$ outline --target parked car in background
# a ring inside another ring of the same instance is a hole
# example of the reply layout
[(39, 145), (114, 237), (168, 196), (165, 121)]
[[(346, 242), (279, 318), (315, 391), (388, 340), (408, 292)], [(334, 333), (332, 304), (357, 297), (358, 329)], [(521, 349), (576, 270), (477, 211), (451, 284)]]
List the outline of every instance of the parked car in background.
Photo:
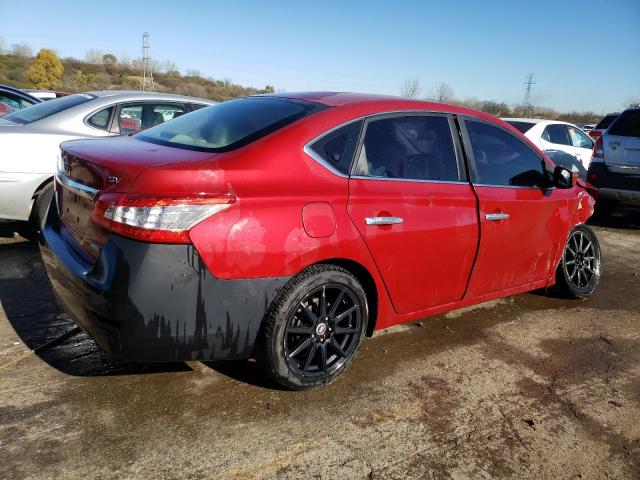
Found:
[(37, 224), (39, 208), (45, 206), (52, 191), (52, 182), (60, 152), (59, 146), (61, 142), (75, 138), (125, 135), (145, 129), (194, 110), (215, 103), (205, 99), (152, 92), (98, 91), (66, 96), (40, 103), (6, 115), (0, 119), (0, 218), (30, 222), (23, 231), (28, 234)]
[(57, 91), (47, 90), (27, 89), (26, 91), (30, 94), (44, 101), (52, 100), (53, 99), (58, 98), (69, 95), (69, 93)]
[(43, 101), (22, 90), (5, 85), (0, 84), (0, 116), (16, 111)]
[(619, 204), (627, 204), (640, 206), (640, 108), (631, 108), (622, 112), (596, 141), (593, 151), (593, 159), (589, 169), (587, 177), (589, 182), (598, 188), (596, 211), (603, 216), (610, 215)]
[(543, 151), (549, 150), (558, 151), (562, 151), (577, 158), (582, 164), (584, 170), (587, 170), (591, 159), (593, 143), (589, 136), (575, 125), (566, 122), (536, 119), (514, 118), (503, 118), (506, 122), (513, 126), (521, 132)]
[(339, 93), (307, 93), (240, 98), (201, 110), (131, 137), (65, 142), (55, 181), (56, 195), (50, 206), (40, 240), (43, 261), (55, 291), (69, 313), (104, 349), (131, 359), (162, 361), (243, 359), (254, 356), (267, 374), (286, 388), (301, 389), (322, 385), (336, 378), (353, 361), (365, 335), (377, 329), (520, 292), (556, 285), (566, 295), (585, 298), (595, 290), (600, 278), (600, 252), (595, 234), (583, 224), (592, 213), (594, 200), (574, 174), (554, 164), (528, 139), (503, 121), (483, 113), (456, 106), (388, 97)]
[(594, 129), (596, 125), (597, 124), (585, 123), (580, 123), (576, 124), (580, 129), (586, 132), (590, 132), (589, 131)]
[(617, 117), (620, 113), (609, 113), (599, 121), (594, 128), (589, 131), (588, 134), (594, 140), (601, 136)]

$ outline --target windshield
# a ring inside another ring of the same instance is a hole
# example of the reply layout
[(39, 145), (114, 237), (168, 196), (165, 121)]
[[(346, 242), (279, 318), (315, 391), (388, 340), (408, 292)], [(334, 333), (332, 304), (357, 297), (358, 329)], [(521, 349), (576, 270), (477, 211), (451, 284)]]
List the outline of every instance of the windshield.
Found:
[(96, 98), (94, 95), (86, 94), (77, 94), (58, 98), (44, 102), (38, 103), (18, 111), (9, 114), (3, 117), (5, 119), (11, 122), (19, 124), (28, 124), (84, 103)]
[(507, 121), (509, 124), (524, 134), (532, 128), (535, 124), (536, 123), (521, 121)]
[(192, 150), (217, 152), (233, 150), (256, 140), (299, 119), (328, 107), (318, 103), (273, 97), (247, 97), (233, 100), (198, 110), (147, 130), (135, 136), (137, 139), (161, 145)]

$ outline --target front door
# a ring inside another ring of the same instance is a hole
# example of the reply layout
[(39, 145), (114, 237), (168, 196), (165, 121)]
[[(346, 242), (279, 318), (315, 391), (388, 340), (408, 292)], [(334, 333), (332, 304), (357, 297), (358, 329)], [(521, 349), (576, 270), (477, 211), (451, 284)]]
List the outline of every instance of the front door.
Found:
[(568, 232), (568, 196), (572, 191), (549, 188), (546, 171), (550, 168), (538, 152), (507, 130), (480, 120), (466, 118), (462, 121), (466, 150), (469, 157), (472, 180), (479, 202), (480, 226), (480, 246), (466, 297), (471, 298), (504, 290), (536, 281), (547, 279), (555, 267), (553, 263), (558, 250), (565, 242)]
[(460, 300), (464, 294), (477, 248), (478, 234), (476, 199), (471, 186), (466, 179), (465, 169), (452, 135), (454, 127), (452, 120), (446, 115), (404, 113), (372, 117), (367, 120), (354, 173), (349, 182), (348, 214), (363, 237), (378, 267), (397, 313), (409, 313)]

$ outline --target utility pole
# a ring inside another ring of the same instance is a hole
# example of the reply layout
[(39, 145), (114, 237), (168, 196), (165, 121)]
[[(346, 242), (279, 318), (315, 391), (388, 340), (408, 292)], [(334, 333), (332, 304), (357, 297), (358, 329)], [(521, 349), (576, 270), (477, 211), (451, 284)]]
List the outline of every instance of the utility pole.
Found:
[(152, 68), (151, 61), (149, 54), (149, 36), (148, 32), (143, 33), (143, 38), (142, 49), (143, 53), (142, 80), (141, 89), (142, 91), (154, 89), (154, 84)]
[(524, 112), (524, 116), (527, 118), (533, 117), (533, 107), (531, 102), (531, 98), (533, 86), (537, 83), (534, 81), (535, 75), (534, 73), (529, 73), (526, 80), (524, 84), (525, 87), (523, 100), (522, 104)]

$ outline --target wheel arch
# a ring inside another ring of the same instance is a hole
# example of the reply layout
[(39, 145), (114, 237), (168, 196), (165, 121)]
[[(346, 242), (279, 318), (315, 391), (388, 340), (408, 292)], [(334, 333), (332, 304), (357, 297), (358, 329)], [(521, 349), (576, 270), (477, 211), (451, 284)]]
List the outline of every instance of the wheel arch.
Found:
[(37, 197), (47, 184), (48, 184), (53, 181), (53, 176), (49, 176), (42, 182), (41, 182), (35, 190), (32, 196), (32, 199), (36, 199)]
[(355, 276), (362, 285), (365, 291), (366, 296), (369, 309), (369, 317), (367, 327), (366, 335), (371, 337), (375, 328), (378, 318), (379, 305), (378, 307), (379, 297), (378, 290), (374, 279), (370, 272), (361, 264), (353, 260), (345, 258), (332, 258), (320, 261), (314, 264), (329, 264), (338, 266), (348, 271)]

